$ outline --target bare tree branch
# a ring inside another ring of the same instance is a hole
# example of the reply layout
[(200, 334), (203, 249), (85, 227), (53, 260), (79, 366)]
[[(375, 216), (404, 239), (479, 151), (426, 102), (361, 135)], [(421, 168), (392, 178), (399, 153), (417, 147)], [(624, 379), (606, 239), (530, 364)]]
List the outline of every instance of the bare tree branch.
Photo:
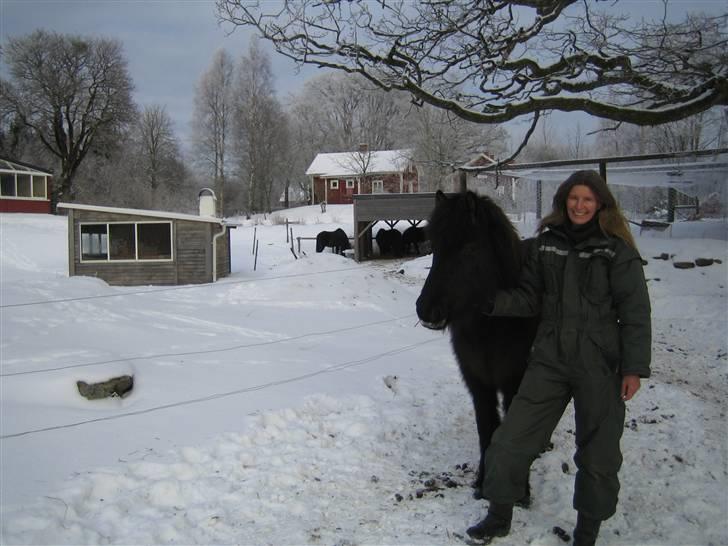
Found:
[(416, 3), (402, 0), (359, 1), (283, 0), (283, 5), (243, 0), (217, 0), (218, 15), (222, 22), (254, 28), (282, 54), (300, 63), (359, 74), (381, 89), (408, 91), (418, 104), (428, 103), (474, 123), (497, 124), (545, 111), (584, 112), (604, 119), (644, 126), (658, 125), (695, 115), (717, 105), (728, 105), (728, 34), (726, 30), (728, 14), (716, 16), (689, 14), (679, 23), (669, 22), (662, 9), (654, 21), (631, 23), (627, 15), (614, 15), (619, 2), (597, 2), (570, 0), (424, 0)]

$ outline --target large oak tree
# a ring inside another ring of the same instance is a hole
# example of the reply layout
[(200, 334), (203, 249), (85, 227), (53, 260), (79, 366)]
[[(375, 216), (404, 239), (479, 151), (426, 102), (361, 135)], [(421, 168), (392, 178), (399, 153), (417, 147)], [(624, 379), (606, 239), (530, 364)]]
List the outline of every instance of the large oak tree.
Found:
[(3, 81), (1, 90), (4, 107), (10, 109), (17, 120), (30, 130), (58, 160), (60, 168), (55, 174), (52, 199), (54, 203), (73, 199), (73, 179), (80, 165), (91, 150), (99, 150), (113, 143), (113, 137), (134, 118), (135, 110), (131, 96), (133, 85), (119, 41), (100, 38), (87, 38), (40, 30), (26, 36), (9, 39), (3, 52), (11, 77), (11, 81)]
[(416, 103), (427, 103), (477, 123), (501, 123), (523, 117), (532, 117), (531, 133), (542, 111), (581, 111), (604, 119), (644, 126), (655, 125), (683, 119), (719, 105), (728, 105), (728, 50), (727, 17), (688, 13), (680, 22), (673, 22), (659, 9), (652, 20), (631, 19), (618, 2), (595, 2), (582, 0), (382, 0), (375, 2), (351, 0), (285, 0), (278, 2), (235, 0), (216, 0), (219, 18), (236, 26), (253, 27), (281, 53), (299, 62), (360, 74), (381, 88), (409, 91)]

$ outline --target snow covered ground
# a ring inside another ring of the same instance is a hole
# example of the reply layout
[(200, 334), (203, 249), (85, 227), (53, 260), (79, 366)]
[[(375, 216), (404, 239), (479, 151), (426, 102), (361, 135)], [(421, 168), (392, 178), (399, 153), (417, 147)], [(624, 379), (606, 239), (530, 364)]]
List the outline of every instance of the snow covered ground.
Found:
[[(279, 216), (232, 232), (233, 275), (211, 285), (166, 288), (110, 287), (98, 279), (67, 276), (65, 218), (5, 213), (0, 216), (1, 375), (0, 380), (0, 537), (2, 544), (318, 544), (344, 546), (371, 544), (462, 544), (466, 527), (482, 517), (487, 503), (471, 498), (472, 467), (477, 463), (477, 441), (470, 402), (450, 350), (448, 336), (418, 327), (413, 306), (431, 259), (361, 263), (329, 253), (315, 254), (313, 241), (302, 241), (305, 254), (294, 260)], [(647, 233), (637, 239), (647, 265), (654, 320), (653, 376), (628, 406), (621, 499), (617, 514), (603, 526), (601, 545), (728, 545), (728, 448), (726, 430), (728, 339), (727, 242), (725, 222), (676, 224), (671, 235)], [(497, 544), (555, 546), (564, 544), (551, 530), (557, 525), (571, 532), (575, 516), (571, 506), (573, 483), (573, 416), (569, 409), (553, 438), (555, 447), (533, 463), (534, 504), (530, 510), (516, 509), (512, 534)], [(317, 206), (287, 210), (296, 238), (342, 226), (351, 236), (351, 207), (331, 205), (324, 215)], [(90, 402), (77, 395), (76, 380), (95, 381), (126, 373), (135, 375), (135, 389), (128, 398)], [(671, 261), (718, 257), (723, 263), (687, 270), (674, 269)], [(256, 271), (251, 252), (254, 233), (260, 243)], [(518, 225), (524, 234), (532, 234), (533, 225)], [(675, 256), (669, 260), (653, 259), (663, 253)]]

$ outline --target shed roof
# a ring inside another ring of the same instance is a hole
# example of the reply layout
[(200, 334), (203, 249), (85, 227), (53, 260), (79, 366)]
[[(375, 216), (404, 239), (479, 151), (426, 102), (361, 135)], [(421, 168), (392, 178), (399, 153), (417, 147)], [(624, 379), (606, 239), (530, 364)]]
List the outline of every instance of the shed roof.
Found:
[(403, 149), (399, 150), (393, 150), (361, 152), (319, 153), (306, 171), (305, 175), (316, 175), (324, 177), (347, 176), (357, 176), (361, 174), (361, 165), (363, 161), (368, 161), (366, 172), (369, 174), (396, 173), (404, 172), (411, 162), (411, 150)]
[(123, 214), (181, 220), (212, 223), (231, 226), (240, 225), (221, 218), (209, 216), (203, 216), (154, 210), (122, 208), (80, 204), (60, 203), (56, 207), (68, 209), (104, 212), (114, 214)]

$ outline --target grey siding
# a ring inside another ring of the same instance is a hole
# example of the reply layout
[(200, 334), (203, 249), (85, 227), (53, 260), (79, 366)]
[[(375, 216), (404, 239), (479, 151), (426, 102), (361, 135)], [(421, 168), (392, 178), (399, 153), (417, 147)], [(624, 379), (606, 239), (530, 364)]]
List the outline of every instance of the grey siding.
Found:
[[(69, 210), (69, 275), (98, 277), (112, 285), (134, 286), (139, 285), (166, 285), (191, 284), (212, 282), (212, 236), (222, 228), (217, 223), (189, 221), (161, 217), (141, 216), (130, 214), (119, 214), (100, 211)], [(80, 224), (85, 223), (109, 223), (112, 222), (168, 222), (172, 223), (173, 251), (173, 261), (100, 262), (81, 262), (80, 235)], [(230, 236), (219, 237), (217, 244), (217, 255), (218, 278), (228, 275), (230, 271)]]

